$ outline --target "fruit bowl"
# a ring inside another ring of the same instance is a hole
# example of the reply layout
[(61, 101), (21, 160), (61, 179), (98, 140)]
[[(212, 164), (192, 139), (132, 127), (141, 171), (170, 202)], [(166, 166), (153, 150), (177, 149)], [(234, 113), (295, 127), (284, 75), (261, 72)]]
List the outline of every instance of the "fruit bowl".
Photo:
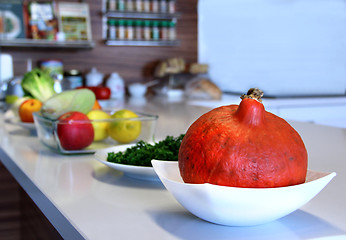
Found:
[(152, 160), (152, 164), (155, 171), (166, 188), (176, 199), (181, 205), (197, 217), (216, 224), (231, 226), (250, 226), (262, 224), (270, 222), (285, 216), (298, 209), (308, 202), (320, 192), (332, 179), (336, 174), (335, 172), (331, 173), (325, 173), (308, 170), (308, 172), (305, 183), (287, 187), (269, 188), (248, 188), (228, 187), (209, 184), (187, 184), (183, 182), (179, 172), (178, 162)]
[[(85, 153), (92, 154), (101, 149), (124, 144), (115, 140), (109, 135), (103, 139), (98, 141), (94, 141), (88, 146), (84, 148), (80, 149), (72, 149), (64, 148), (62, 142), (64, 137), (61, 132), (59, 136), (58, 127), (69, 124), (60, 120), (51, 120), (44, 117), (39, 113), (37, 112), (32, 115), (34, 115), (34, 121), (38, 137), (43, 144), (52, 150), (62, 154), (81, 154)], [(77, 125), (80, 124), (88, 124), (88, 123), (100, 125), (112, 126), (123, 123), (127, 121), (139, 122), (141, 127), (139, 134), (134, 140), (128, 143), (133, 143), (137, 142), (141, 140), (146, 141), (154, 141), (154, 137), (158, 116), (149, 114), (141, 113), (136, 112), (138, 117), (128, 118), (111, 118), (107, 119), (87, 120), (75, 120), (73, 123)], [(67, 136), (73, 132), (68, 131), (63, 135)], [(111, 115), (116, 111), (106, 111)], [(107, 131), (114, 131), (108, 129)]]

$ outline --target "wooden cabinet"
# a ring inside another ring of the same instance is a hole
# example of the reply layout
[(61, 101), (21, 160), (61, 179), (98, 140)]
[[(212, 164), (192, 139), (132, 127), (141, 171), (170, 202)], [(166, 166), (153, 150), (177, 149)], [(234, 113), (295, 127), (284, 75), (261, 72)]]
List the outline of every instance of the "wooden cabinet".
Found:
[(46, 239), (59, 240), (63, 238), (60, 235), (31, 199), (16, 181), (1, 162), (0, 159), (0, 181), (1, 179), (0, 192), (1, 197), (0, 200), (0, 239), (11, 239), (16, 240), (25, 239), (29, 240), (40, 239)]

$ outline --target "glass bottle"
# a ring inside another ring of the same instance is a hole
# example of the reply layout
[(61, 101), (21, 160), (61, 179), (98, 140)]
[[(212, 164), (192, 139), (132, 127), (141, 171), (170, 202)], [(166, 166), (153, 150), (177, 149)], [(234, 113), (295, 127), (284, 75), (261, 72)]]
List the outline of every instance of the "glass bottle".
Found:
[(144, 0), (142, 1), (143, 3), (143, 12), (150, 12), (150, 1), (148, 0)]
[(169, 22), (168, 33), (168, 39), (174, 41), (172, 40), (176, 40), (176, 23), (174, 21), (170, 21), (172, 22)]
[(132, 20), (127, 20), (125, 24), (126, 24), (126, 39), (129, 40), (133, 40), (134, 38), (133, 22)]
[(111, 89), (111, 98), (114, 99), (120, 99), (124, 97), (125, 91), (125, 86), (124, 81), (118, 73), (114, 72), (109, 76), (109, 77), (106, 82), (106, 86)]
[(168, 0), (168, 12), (172, 14), (176, 12), (176, 0)]
[(118, 20), (118, 26), (117, 30), (118, 30), (117, 38), (121, 40), (124, 40), (125, 38), (125, 30), (124, 21), (125, 20), (122, 19)]
[(142, 38), (142, 21), (140, 20), (136, 20), (135, 23), (135, 39), (137, 40), (141, 40)]
[(161, 21), (160, 24), (160, 39), (163, 40), (168, 40), (168, 22), (166, 21)]
[(150, 1), (151, 7), (151, 12), (155, 12), (153, 13), (159, 12), (159, 4), (158, 0), (152, 0)]
[(117, 39), (116, 38), (116, 20), (112, 19), (108, 20), (108, 39), (113, 40)]
[(124, 11), (125, 9), (125, 1), (123, 0), (117, 0), (117, 10), (120, 11)]
[(160, 12), (163, 13), (167, 12), (167, 0), (160, 0), (160, 4), (159, 2), (160, 6)]
[(142, 0), (135, 0), (135, 11), (140, 12), (142, 12), (143, 11)]
[(75, 88), (83, 86), (83, 79), (82, 75), (79, 71), (75, 69), (72, 69), (64, 73), (64, 79), (68, 81), (71, 89), (75, 89)]
[(151, 24), (151, 39), (154, 40), (159, 40), (159, 22), (157, 21), (152, 21)]
[(108, 3), (108, 10), (111, 11), (116, 11), (116, 0), (109, 0)]
[(143, 31), (143, 35), (145, 40), (151, 40), (151, 35), (150, 22), (149, 20), (145, 20), (144, 22)]
[(134, 5), (133, 0), (126, 0), (126, 11), (132, 12), (134, 9)]

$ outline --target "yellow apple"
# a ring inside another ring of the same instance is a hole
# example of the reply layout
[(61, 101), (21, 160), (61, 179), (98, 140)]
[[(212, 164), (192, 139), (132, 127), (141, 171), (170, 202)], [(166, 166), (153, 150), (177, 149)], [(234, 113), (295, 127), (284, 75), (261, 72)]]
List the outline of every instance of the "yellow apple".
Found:
[(141, 132), (141, 121), (139, 120), (135, 120), (132, 118), (138, 118), (137, 114), (131, 111), (126, 109), (122, 109), (114, 113), (111, 117), (117, 119), (117, 121), (112, 121), (109, 126), (108, 128), (108, 132), (109, 136), (115, 140), (120, 143), (129, 143), (133, 141), (138, 138)]
[(94, 141), (100, 141), (108, 137), (108, 133), (107, 130), (109, 125), (109, 121), (106, 120), (111, 118), (111, 117), (108, 113), (101, 110), (91, 110), (91, 111), (87, 113), (87, 117), (91, 120), (93, 120), (92, 123), (94, 130)]

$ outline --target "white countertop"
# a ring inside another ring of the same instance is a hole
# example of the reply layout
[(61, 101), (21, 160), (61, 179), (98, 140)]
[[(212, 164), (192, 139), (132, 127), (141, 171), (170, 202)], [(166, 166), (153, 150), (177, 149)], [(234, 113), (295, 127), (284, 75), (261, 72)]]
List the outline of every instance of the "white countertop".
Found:
[[(323, 96), (319, 97), (308, 97), (276, 98), (263, 98), (263, 103), (267, 111), (271, 112), (285, 119), (290, 120), (304, 122), (311, 122), (328, 126), (346, 128), (346, 96)], [(226, 105), (235, 104), (239, 104), (241, 100), (239, 95), (229, 94), (223, 94), (222, 99), (210, 101), (206, 100), (190, 100), (189, 104), (197, 106), (201, 106), (213, 108)]]
[[(280, 98), (266, 98), (265, 95), (262, 99), (263, 104), (265, 105), (266, 109), (272, 109), (278, 107), (297, 107), (320, 106), (342, 105), (346, 105), (346, 96), (337, 96), (331, 97), (333, 96), (309, 97), (294, 97), (290, 98), (286, 97)], [(200, 106), (211, 107), (215, 108), (215, 107), (233, 104), (239, 104), (241, 100), (240, 95), (230, 94), (223, 94), (221, 100), (190, 100), (188, 104)]]
[[(95, 160), (92, 155), (67, 156), (54, 153), (41, 144), (34, 133), (19, 126), (3, 123), (3, 114), (0, 114), (0, 159), (59, 232), (66, 239), (231, 239), (311, 239), (329, 236), (346, 236), (346, 190), (344, 184), (346, 180), (346, 130), (306, 123), (292, 123), (304, 140), (309, 154), (309, 169), (330, 172), (336, 171), (337, 175), (314, 199), (300, 209), (287, 216), (268, 224), (252, 227), (227, 227), (209, 223), (194, 216), (185, 210), (166, 190), (160, 182), (149, 182), (136, 180), (123, 176), (121, 172), (109, 168)], [(122, 106), (135, 110), (159, 115), (156, 137), (160, 139), (168, 135), (178, 135), (184, 132), (194, 120), (209, 109), (178, 102), (170, 102), (160, 99), (141, 106), (140, 101), (135, 104)]]

